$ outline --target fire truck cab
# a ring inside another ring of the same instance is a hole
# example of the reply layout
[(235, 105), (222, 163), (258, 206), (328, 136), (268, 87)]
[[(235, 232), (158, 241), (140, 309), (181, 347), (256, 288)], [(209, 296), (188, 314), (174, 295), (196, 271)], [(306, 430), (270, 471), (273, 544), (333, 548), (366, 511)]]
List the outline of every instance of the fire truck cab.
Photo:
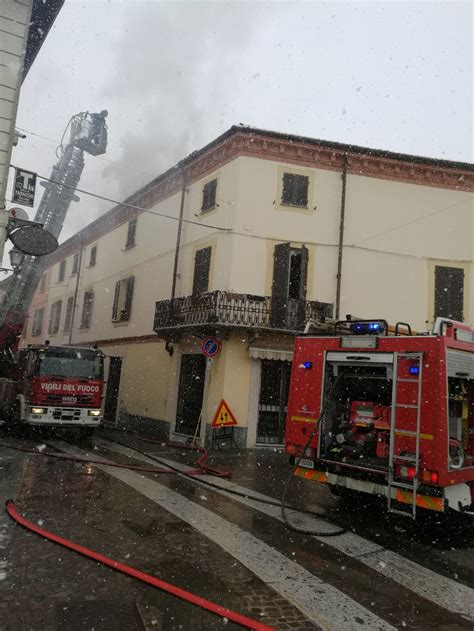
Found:
[(334, 324), (334, 335), (322, 337), (298, 337), (295, 341), (285, 438), (286, 451), (298, 464), (294, 475), (328, 484), (336, 495), (356, 491), (386, 497), (388, 510), (414, 516), (419, 508), (440, 512), (448, 511), (471, 512), (474, 507), (474, 329), (468, 325), (443, 318), (437, 318), (432, 333), (412, 334), (409, 326), (402, 323), (390, 328), (385, 320), (347, 320)]
[(19, 351), (17, 361), (11, 364), (11, 373), (0, 378), (0, 414), (7, 424), (16, 428), (22, 425), (79, 427), (92, 432), (102, 421), (103, 363), (103, 354), (97, 349), (43, 344), (26, 348)]

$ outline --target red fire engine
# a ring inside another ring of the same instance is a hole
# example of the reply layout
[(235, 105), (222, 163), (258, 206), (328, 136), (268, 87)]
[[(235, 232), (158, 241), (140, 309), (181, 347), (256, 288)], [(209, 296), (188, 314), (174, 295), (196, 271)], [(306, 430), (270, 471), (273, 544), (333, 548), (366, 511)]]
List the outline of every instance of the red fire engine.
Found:
[(357, 491), (385, 497), (390, 511), (416, 516), (417, 508), (443, 512), (449, 509), (462, 512), (474, 510), (474, 327), (439, 317), (431, 333), (412, 335), (410, 327), (400, 322), (393, 329), (383, 320), (349, 320), (336, 323), (331, 337), (298, 337), (295, 342), (285, 438), (286, 451), (297, 464), (295, 475), (327, 484), (337, 496)]
[(47, 344), (23, 348), (18, 354), (18, 362), (11, 365), (12, 374), (8, 377), (0, 378), (0, 415), (11, 429), (17, 429), (22, 425), (80, 427), (86, 435), (92, 433), (102, 420), (103, 364), (103, 354), (97, 349), (62, 346), (54, 346)]

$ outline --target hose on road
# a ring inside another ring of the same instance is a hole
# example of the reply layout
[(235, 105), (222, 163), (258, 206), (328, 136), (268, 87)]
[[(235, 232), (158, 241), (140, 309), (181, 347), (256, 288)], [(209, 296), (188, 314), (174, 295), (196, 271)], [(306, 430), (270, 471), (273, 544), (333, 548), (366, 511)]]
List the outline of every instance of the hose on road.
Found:
[[(0, 447), (15, 450), (33, 455), (72, 461), (87, 464), (92, 464), (134, 470), (147, 473), (164, 474), (176, 475), (176, 471), (168, 467), (164, 468), (156, 467), (149, 467), (141, 465), (129, 465), (99, 460), (91, 458), (73, 455), (52, 452), (40, 451), (34, 449), (12, 445), (0, 442)], [(191, 469), (186, 472), (188, 476), (201, 475), (204, 472), (200, 469)]]
[(11, 519), (26, 529), (42, 537), (122, 573), (170, 594), (208, 611), (224, 619), (234, 622), (247, 629), (258, 631), (276, 631), (274, 628), (212, 602), (197, 595), (141, 571), (137, 569), (75, 543), (46, 530), (31, 522), (18, 513), (13, 500), (7, 500), (5, 505), (7, 512)]

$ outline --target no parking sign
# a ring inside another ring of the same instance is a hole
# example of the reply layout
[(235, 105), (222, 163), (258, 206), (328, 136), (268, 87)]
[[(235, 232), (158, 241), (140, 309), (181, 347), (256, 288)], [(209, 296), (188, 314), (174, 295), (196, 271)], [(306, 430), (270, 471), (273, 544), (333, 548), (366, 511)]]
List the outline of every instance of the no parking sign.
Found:
[(208, 336), (202, 340), (201, 347), (201, 351), (206, 357), (210, 359), (215, 358), (219, 354), (220, 350), (220, 343), (218, 339), (212, 336)]

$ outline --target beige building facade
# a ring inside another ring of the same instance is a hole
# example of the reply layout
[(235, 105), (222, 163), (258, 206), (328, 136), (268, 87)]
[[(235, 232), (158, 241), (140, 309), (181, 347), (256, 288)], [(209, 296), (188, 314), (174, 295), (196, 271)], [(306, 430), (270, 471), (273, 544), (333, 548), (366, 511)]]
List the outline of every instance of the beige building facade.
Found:
[[(285, 411), (294, 338), (308, 320), (345, 319), (346, 314), (367, 318), (385, 318), (391, 325), (403, 320), (419, 331), (428, 330), (438, 314), (472, 323), (474, 318), (474, 280), (473, 165), (400, 155), (235, 126), (201, 150), (193, 154), (61, 245), (51, 257), (48, 271), (32, 305), (24, 344), (51, 339), (51, 343), (98, 344), (110, 360), (106, 415), (110, 421), (153, 427), (159, 435), (209, 438), (209, 423), (223, 398), (238, 421), (234, 436), (240, 445), (279, 444), (283, 441)], [(209, 362), (201, 352), (201, 341), (210, 334), (220, 341), (220, 353)], [(44, 308), (40, 331), (38, 309)]]

